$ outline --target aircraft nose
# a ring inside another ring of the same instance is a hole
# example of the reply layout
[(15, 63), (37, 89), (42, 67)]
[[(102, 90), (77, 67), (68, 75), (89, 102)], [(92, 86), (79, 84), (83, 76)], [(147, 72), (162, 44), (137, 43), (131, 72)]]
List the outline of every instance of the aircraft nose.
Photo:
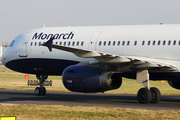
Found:
[(7, 47), (3, 53), (1, 57), (1, 60), (4, 66), (5, 65), (6, 67), (6, 64), (10, 59), (13, 53), (12, 54), (12, 50)]
[(6, 55), (4, 54), (8, 54), (4, 51), (1, 57), (1, 60), (4, 66), (6, 63)]

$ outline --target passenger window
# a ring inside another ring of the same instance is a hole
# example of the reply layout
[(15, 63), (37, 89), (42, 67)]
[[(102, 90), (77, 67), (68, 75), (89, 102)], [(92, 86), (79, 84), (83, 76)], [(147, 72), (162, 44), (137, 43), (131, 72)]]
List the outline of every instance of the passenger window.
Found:
[(73, 40), (72, 46), (76, 45), (75, 44), (75, 42)]
[(41, 42), (39, 42), (39, 47), (41, 44)]
[(35, 42), (35, 47), (37, 43), (38, 42)]
[(173, 45), (176, 45), (176, 40), (174, 40)]
[(66, 44), (66, 42), (64, 42), (64, 47)]
[(68, 46), (70, 46), (70, 42), (68, 42)]
[(170, 39), (168, 42), (168, 45), (172, 44), (171, 43)]
[(99, 46), (101, 46), (101, 40), (99, 43)]
[(113, 47), (115, 44), (115, 40), (113, 43)]
[(127, 43), (127, 46), (129, 46), (130, 42), (129, 40)]
[(134, 43), (135, 47), (137, 45), (137, 41), (135, 41)]
[(82, 47), (84, 42), (82, 40), (81, 45)]
[(180, 46), (180, 42), (179, 40), (179, 44)]
[(161, 41), (159, 39), (158, 44), (159, 46), (161, 42)]
[(111, 42), (110, 40), (108, 43), (108, 46), (110, 46)]
[(60, 42), (60, 45), (62, 45), (62, 42)]
[(154, 39), (153, 44), (154, 46), (156, 41)]
[(163, 45), (167, 44), (166, 43), (165, 39), (163, 42)]
[(79, 44), (79, 42), (77, 42), (77, 47)]
[(146, 44), (145, 43), (145, 41), (142, 41), (142, 45)]
[(150, 41), (148, 41), (148, 45), (150, 45)]
[(33, 42), (31, 42), (31, 47), (33, 44)]
[(58, 43), (59, 42), (56, 42), (56, 46)]
[(104, 47), (106, 45), (106, 41), (104, 41)]
[(118, 47), (120, 45), (120, 41), (118, 41)]
[(124, 46), (125, 45), (125, 41), (123, 41), (122, 45)]

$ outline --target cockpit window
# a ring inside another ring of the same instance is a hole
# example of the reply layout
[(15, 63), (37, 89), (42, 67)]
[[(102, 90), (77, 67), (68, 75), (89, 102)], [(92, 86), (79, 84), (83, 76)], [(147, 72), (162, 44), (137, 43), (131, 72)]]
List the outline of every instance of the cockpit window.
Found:
[(10, 43), (9, 47), (13, 47), (15, 40), (14, 40)]

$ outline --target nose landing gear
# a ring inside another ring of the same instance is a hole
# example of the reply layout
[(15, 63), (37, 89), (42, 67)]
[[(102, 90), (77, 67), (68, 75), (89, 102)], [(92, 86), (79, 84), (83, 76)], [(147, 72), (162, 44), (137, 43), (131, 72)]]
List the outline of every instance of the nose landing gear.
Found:
[(47, 78), (49, 76), (45, 75), (41, 75), (41, 76), (36, 75), (37, 79), (39, 79), (40, 83), (39, 84), (40, 87), (36, 87), (35, 90), (35, 95), (39, 96), (40, 95), (42, 96), (46, 95), (46, 88), (44, 86), (44, 82)]
[(39, 95), (37, 96), (42, 95), (42, 96), (46, 95), (46, 91), (45, 87), (41, 88), (42, 87), (36, 87), (35, 90), (35, 95)]

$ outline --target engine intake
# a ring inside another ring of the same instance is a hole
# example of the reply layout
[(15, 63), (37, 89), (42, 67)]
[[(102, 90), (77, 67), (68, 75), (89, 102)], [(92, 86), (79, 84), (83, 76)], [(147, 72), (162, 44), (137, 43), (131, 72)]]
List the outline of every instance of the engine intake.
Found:
[(180, 81), (168, 81), (169, 85), (174, 88), (176, 89), (180, 89)]
[(107, 71), (101, 68), (96, 67), (92, 66), (72, 65), (74, 66), (70, 66), (65, 69), (62, 76), (63, 83), (66, 88), (71, 91), (78, 92), (92, 93), (95, 92), (103, 92), (109, 90), (116, 89), (120, 87), (122, 83), (122, 78), (120, 74), (111, 71)]

